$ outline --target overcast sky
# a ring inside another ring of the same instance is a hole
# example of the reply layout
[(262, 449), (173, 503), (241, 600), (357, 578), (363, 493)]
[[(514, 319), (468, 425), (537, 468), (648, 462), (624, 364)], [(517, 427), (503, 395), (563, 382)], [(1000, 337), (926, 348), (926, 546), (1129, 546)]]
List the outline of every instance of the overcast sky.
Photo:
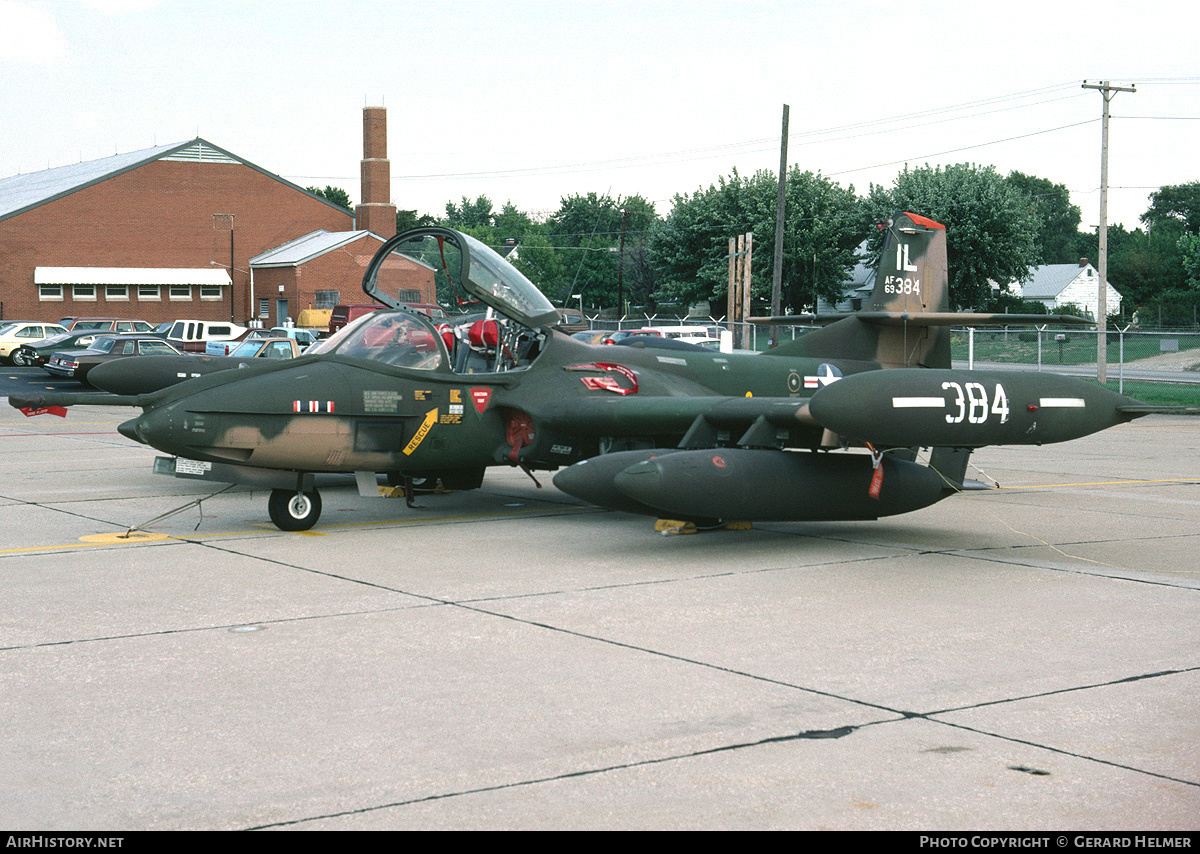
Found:
[(980, 162), (1065, 183), (1087, 226), (1098, 223), (1102, 97), (1080, 83), (1104, 79), (1138, 88), (1112, 99), (1109, 221), (1133, 228), (1157, 186), (1200, 180), (1200, 65), (1194, 47), (1200, 10), (1186, 2), (892, 2), (603, 2), (276, 1), (0, 0), (0, 177), (201, 137), (299, 185), (343, 186), (357, 202), (363, 106), (388, 108), (393, 201), (398, 207), (443, 216), (446, 201), (482, 195), (542, 216), (554, 211), (565, 194), (643, 195), (665, 215), (675, 194), (695, 192), (732, 173), (777, 169), (782, 104), (791, 108), (789, 162), (865, 192), (871, 183), (889, 185), (904, 165)]

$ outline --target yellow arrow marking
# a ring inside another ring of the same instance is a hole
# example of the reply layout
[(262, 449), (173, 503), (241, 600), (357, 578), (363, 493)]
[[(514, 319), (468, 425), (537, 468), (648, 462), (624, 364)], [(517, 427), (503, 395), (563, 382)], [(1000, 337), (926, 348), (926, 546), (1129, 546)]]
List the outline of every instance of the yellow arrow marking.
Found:
[(437, 422), (438, 411), (436, 408), (427, 412), (422, 423), (416, 432), (413, 438), (403, 450), (404, 455), (411, 455), (419, 446), (434, 424)]

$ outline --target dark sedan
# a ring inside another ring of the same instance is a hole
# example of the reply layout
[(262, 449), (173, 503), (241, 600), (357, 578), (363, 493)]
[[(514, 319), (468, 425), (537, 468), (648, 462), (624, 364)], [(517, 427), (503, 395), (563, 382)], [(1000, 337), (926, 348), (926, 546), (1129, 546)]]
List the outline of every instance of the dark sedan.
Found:
[(46, 371), (56, 376), (75, 379), (86, 384), (88, 373), (96, 366), (113, 360), (142, 355), (180, 355), (179, 351), (161, 339), (146, 335), (101, 335), (96, 337), (86, 349), (72, 350), (55, 350), (42, 366)]
[(43, 367), (56, 351), (87, 348), (101, 333), (89, 330), (72, 332), (66, 331), (27, 343), (12, 351), (11, 357), (13, 364), (22, 367)]

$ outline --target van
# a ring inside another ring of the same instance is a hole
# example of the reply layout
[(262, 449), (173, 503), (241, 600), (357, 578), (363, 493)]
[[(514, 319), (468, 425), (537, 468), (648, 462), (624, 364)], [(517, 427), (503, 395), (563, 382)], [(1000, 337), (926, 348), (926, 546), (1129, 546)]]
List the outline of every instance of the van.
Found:
[(331, 314), (328, 326), (328, 334), (332, 336), (351, 322), (366, 314), (379, 310), (383, 306), (376, 304), (341, 304), (334, 307)]

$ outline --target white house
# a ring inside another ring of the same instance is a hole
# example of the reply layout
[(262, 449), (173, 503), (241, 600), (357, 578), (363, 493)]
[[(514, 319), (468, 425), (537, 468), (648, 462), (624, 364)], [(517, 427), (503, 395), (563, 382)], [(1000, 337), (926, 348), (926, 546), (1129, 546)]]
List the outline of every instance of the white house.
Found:
[[(1042, 265), (1030, 268), (1030, 277), (1023, 283), (1011, 283), (1009, 287), (1011, 292), (1025, 299), (1040, 301), (1052, 310), (1071, 303), (1085, 309), (1091, 317), (1095, 318), (1098, 312), (1099, 290), (1099, 276), (1095, 267), (1085, 258), (1076, 264), (1058, 264)], [(1120, 310), (1122, 297), (1109, 283), (1106, 288), (1106, 310), (1110, 315)]]
[(823, 298), (818, 301), (817, 314), (859, 310), (869, 298), (875, 286), (877, 267), (876, 263), (868, 263), (869, 254), (867, 250), (868, 241), (864, 240), (857, 249), (857, 263), (843, 284), (842, 295), (836, 304), (831, 304)]

